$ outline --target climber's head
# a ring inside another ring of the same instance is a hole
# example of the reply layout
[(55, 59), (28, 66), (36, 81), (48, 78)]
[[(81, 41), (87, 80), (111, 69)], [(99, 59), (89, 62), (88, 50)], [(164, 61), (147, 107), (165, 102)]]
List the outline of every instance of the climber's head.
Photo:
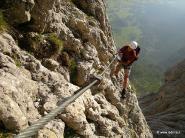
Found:
[(132, 41), (131, 43), (130, 41), (130, 47), (135, 50), (138, 46), (138, 43), (136, 41)]

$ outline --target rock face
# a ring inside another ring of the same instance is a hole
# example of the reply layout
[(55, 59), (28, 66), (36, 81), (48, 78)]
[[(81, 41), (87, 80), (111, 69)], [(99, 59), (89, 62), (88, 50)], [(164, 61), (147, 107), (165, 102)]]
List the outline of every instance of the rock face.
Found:
[(149, 124), (155, 136), (158, 137), (164, 138), (165, 137), (170, 138), (174, 137), (181, 138), (185, 137), (185, 111), (184, 107), (185, 99), (185, 60), (168, 70), (165, 75), (165, 84), (160, 88), (159, 93), (149, 95), (144, 97), (140, 99), (140, 104), (146, 117), (147, 121)]
[(4, 0), (0, 2), (1, 8), (5, 8), (6, 9), (5, 13), (6, 12), (9, 19), (10, 21), (11, 19), (11, 24), (19, 23), (23, 23), (31, 20), (31, 16), (30, 12), (34, 6), (34, 0), (21, 0), (17, 1), (11, 0)]
[[(9, 32), (0, 32), (0, 113), (0, 127), (14, 133), (24, 129), (56, 107), (61, 101), (74, 94), (75, 91), (88, 82), (92, 74), (99, 74), (104, 69), (106, 64), (110, 63), (112, 56), (116, 52), (106, 14), (104, 1), (100, 0), (93, 0), (89, 1), (83, 0), (78, 1), (74, 0), (20, 0), (14, 5), (11, 0), (6, 0), (6, 3), (11, 3), (7, 6), (3, 4), (0, 7), (11, 13), (7, 17), (7, 21), (14, 21), (14, 23), (9, 25), (14, 29)], [(138, 103), (135, 93), (130, 89), (126, 99), (120, 99), (119, 84), (110, 77), (110, 70), (103, 76), (102, 82), (89, 90), (73, 103), (67, 107), (64, 114), (60, 114), (53, 120), (48, 123), (43, 129), (39, 131), (36, 137), (40, 138), (44, 137), (55, 138), (60, 138), (67, 137), (67, 135), (83, 137), (103, 137), (146, 138), (153, 138), (152, 134), (146, 122)], [(18, 14), (14, 15), (11, 10), (16, 10)], [(67, 132), (68, 129), (73, 130), (73, 133)], [(5, 11), (5, 16), (8, 14)]]

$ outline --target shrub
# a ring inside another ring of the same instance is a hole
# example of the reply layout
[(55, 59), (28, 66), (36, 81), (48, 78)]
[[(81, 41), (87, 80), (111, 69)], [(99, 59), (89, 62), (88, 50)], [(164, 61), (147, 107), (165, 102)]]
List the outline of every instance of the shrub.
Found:
[(27, 33), (20, 39), (19, 40), (19, 46), (23, 49), (29, 52), (30, 53), (32, 53), (32, 55), (37, 55), (38, 52), (40, 56), (39, 50), (40, 51), (41, 50), (41, 46), (40, 46), (44, 39), (42, 35), (40, 34), (35, 33), (31, 32), (32, 33)]
[(40, 43), (43, 41), (43, 37), (42, 34), (37, 34), (33, 39), (35, 42)]
[(3, 13), (4, 12), (0, 11), (0, 32), (3, 31), (7, 30), (8, 26), (4, 18)]
[(40, 34), (38, 34), (33, 37), (29, 37), (29, 35), (26, 39), (27, 43), (28, 43), (27, 48), (28, 52), (34, 54), (35, 56), (39, 56), (43, 54), (41, 51), (42, 51), (41, 43), (44, 41), (42, 40), (44, 40), (42, 35)]
[(51, 33), (50, 35), (49, 33), (48, 40), (51, 44), (52, 46), (52, 50), (53, 54), (57, 55), (60, 54), (63, 49), (63, 41), (59, 39), (57, 35), (55, 33)]
[(22, 64), (19, 58), (18, 59), (18, 55), (14, 54), (13, 53), (12, 57), (14, 60), (15, 64), (17, 67), (21, 67), (22, 65)]
[(21, 60), (15, 59), (14, 60), (17, 67), (21, 67), (22, 65), (20, 61)]
[(13, 137), (12, 134), (13, 133), (11, 133), (7, 130), (6, 130), (2, 124), (2, 122), (0, 122), (0, 138), (12, 138)]
[(30, 32), (30, 33), (25, 34), (23, 38), (19, 40), (19, 46), (23, 49), (24, 49), (33, 55), (37, 58), (39, 59), (46, 58), (54, 58), (54, 59), (58, 57), (61, 53), (63, 49), (63, 41), (58, 38), (56, 34), (52, 33), (43, 35), (44, 34), (39, 34), (34, 32)]
[(76, 138), (81, 136), (79, 135), (71, 128), (67, 126), (66, 125), (64, 132), (64, 137), (67, 138)]
[(70, 78), (71, 82), (75, 84), (75, 83), (77, 79), (77, 63), (73, 58), (69, 60), (69, 64), (70, 74)]
[(12, 134), (11, 133), (1, 132), (0, 133), (0, 138), (12, 138)]

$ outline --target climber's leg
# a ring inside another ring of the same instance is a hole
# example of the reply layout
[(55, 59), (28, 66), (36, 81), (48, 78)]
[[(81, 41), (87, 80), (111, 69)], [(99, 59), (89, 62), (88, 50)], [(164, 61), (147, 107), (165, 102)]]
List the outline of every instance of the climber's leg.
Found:
[(125, 89), (127, 89), (128, 83), (129, 81), (130, 69), (124, 69), (124, 74), (123, 87)]
[(127, 87), (128, 87), (129, 78), (130, 72), (130, 66), (126, 67), (124, 67), (124, 73), (123, 86), (122, 94), (122, 98), (123, 98), (127, 97), (125, 96)]

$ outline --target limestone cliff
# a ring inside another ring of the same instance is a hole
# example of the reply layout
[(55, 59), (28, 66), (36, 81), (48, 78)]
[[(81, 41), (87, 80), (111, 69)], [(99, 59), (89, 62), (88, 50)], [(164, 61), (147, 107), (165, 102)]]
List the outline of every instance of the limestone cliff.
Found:
[[(12, 133), (19, 132), (33, 123), (56, 107), (62, 100), (74, 94), (75, 90), (89, 81), (91, 74), (98, 74), (104, 70), (106, 64), (110, 63), (112, 57), (115, 52), (115, 48), (112, 37), (106, 14), (106, 8), (103, 0), (16, 0), (1, 0), (0, 5), (6, 23), (0, 24), (0, 81), (0, 126), (1, 130), (6, 130)], [(60, 114), (53, 120), (46, 125), (43, 129), (39, 131), (37, 137), (41, 138), (46, 137), (52, 138), (75, 137), (102, 137), (145, 138), (151, 138), (152, 134), (146, 122), (138, 103), (136, 95), (130, 90), (125, 100), (120, 99), (119, 86), (114, 84), (110, 77), (110, 70), (108, 70), (100, 84), (89, 90), (72, 104), (67, 107), (64, 114)]]
[(160, 88), (159, 93), (153, 94), (148, 95), (140, 99), (140, 104), (147, 119), (147, 121), (151, 127), (152, 130), (155, 136), (155, 137), (164, 138), (181, 138), (185, 137), (185, 110), (184, 106), (185, 100), (185, 60), (184, 60), (177, 65), (171, 68), (166, 72), (165, 77), (165, 84)]

